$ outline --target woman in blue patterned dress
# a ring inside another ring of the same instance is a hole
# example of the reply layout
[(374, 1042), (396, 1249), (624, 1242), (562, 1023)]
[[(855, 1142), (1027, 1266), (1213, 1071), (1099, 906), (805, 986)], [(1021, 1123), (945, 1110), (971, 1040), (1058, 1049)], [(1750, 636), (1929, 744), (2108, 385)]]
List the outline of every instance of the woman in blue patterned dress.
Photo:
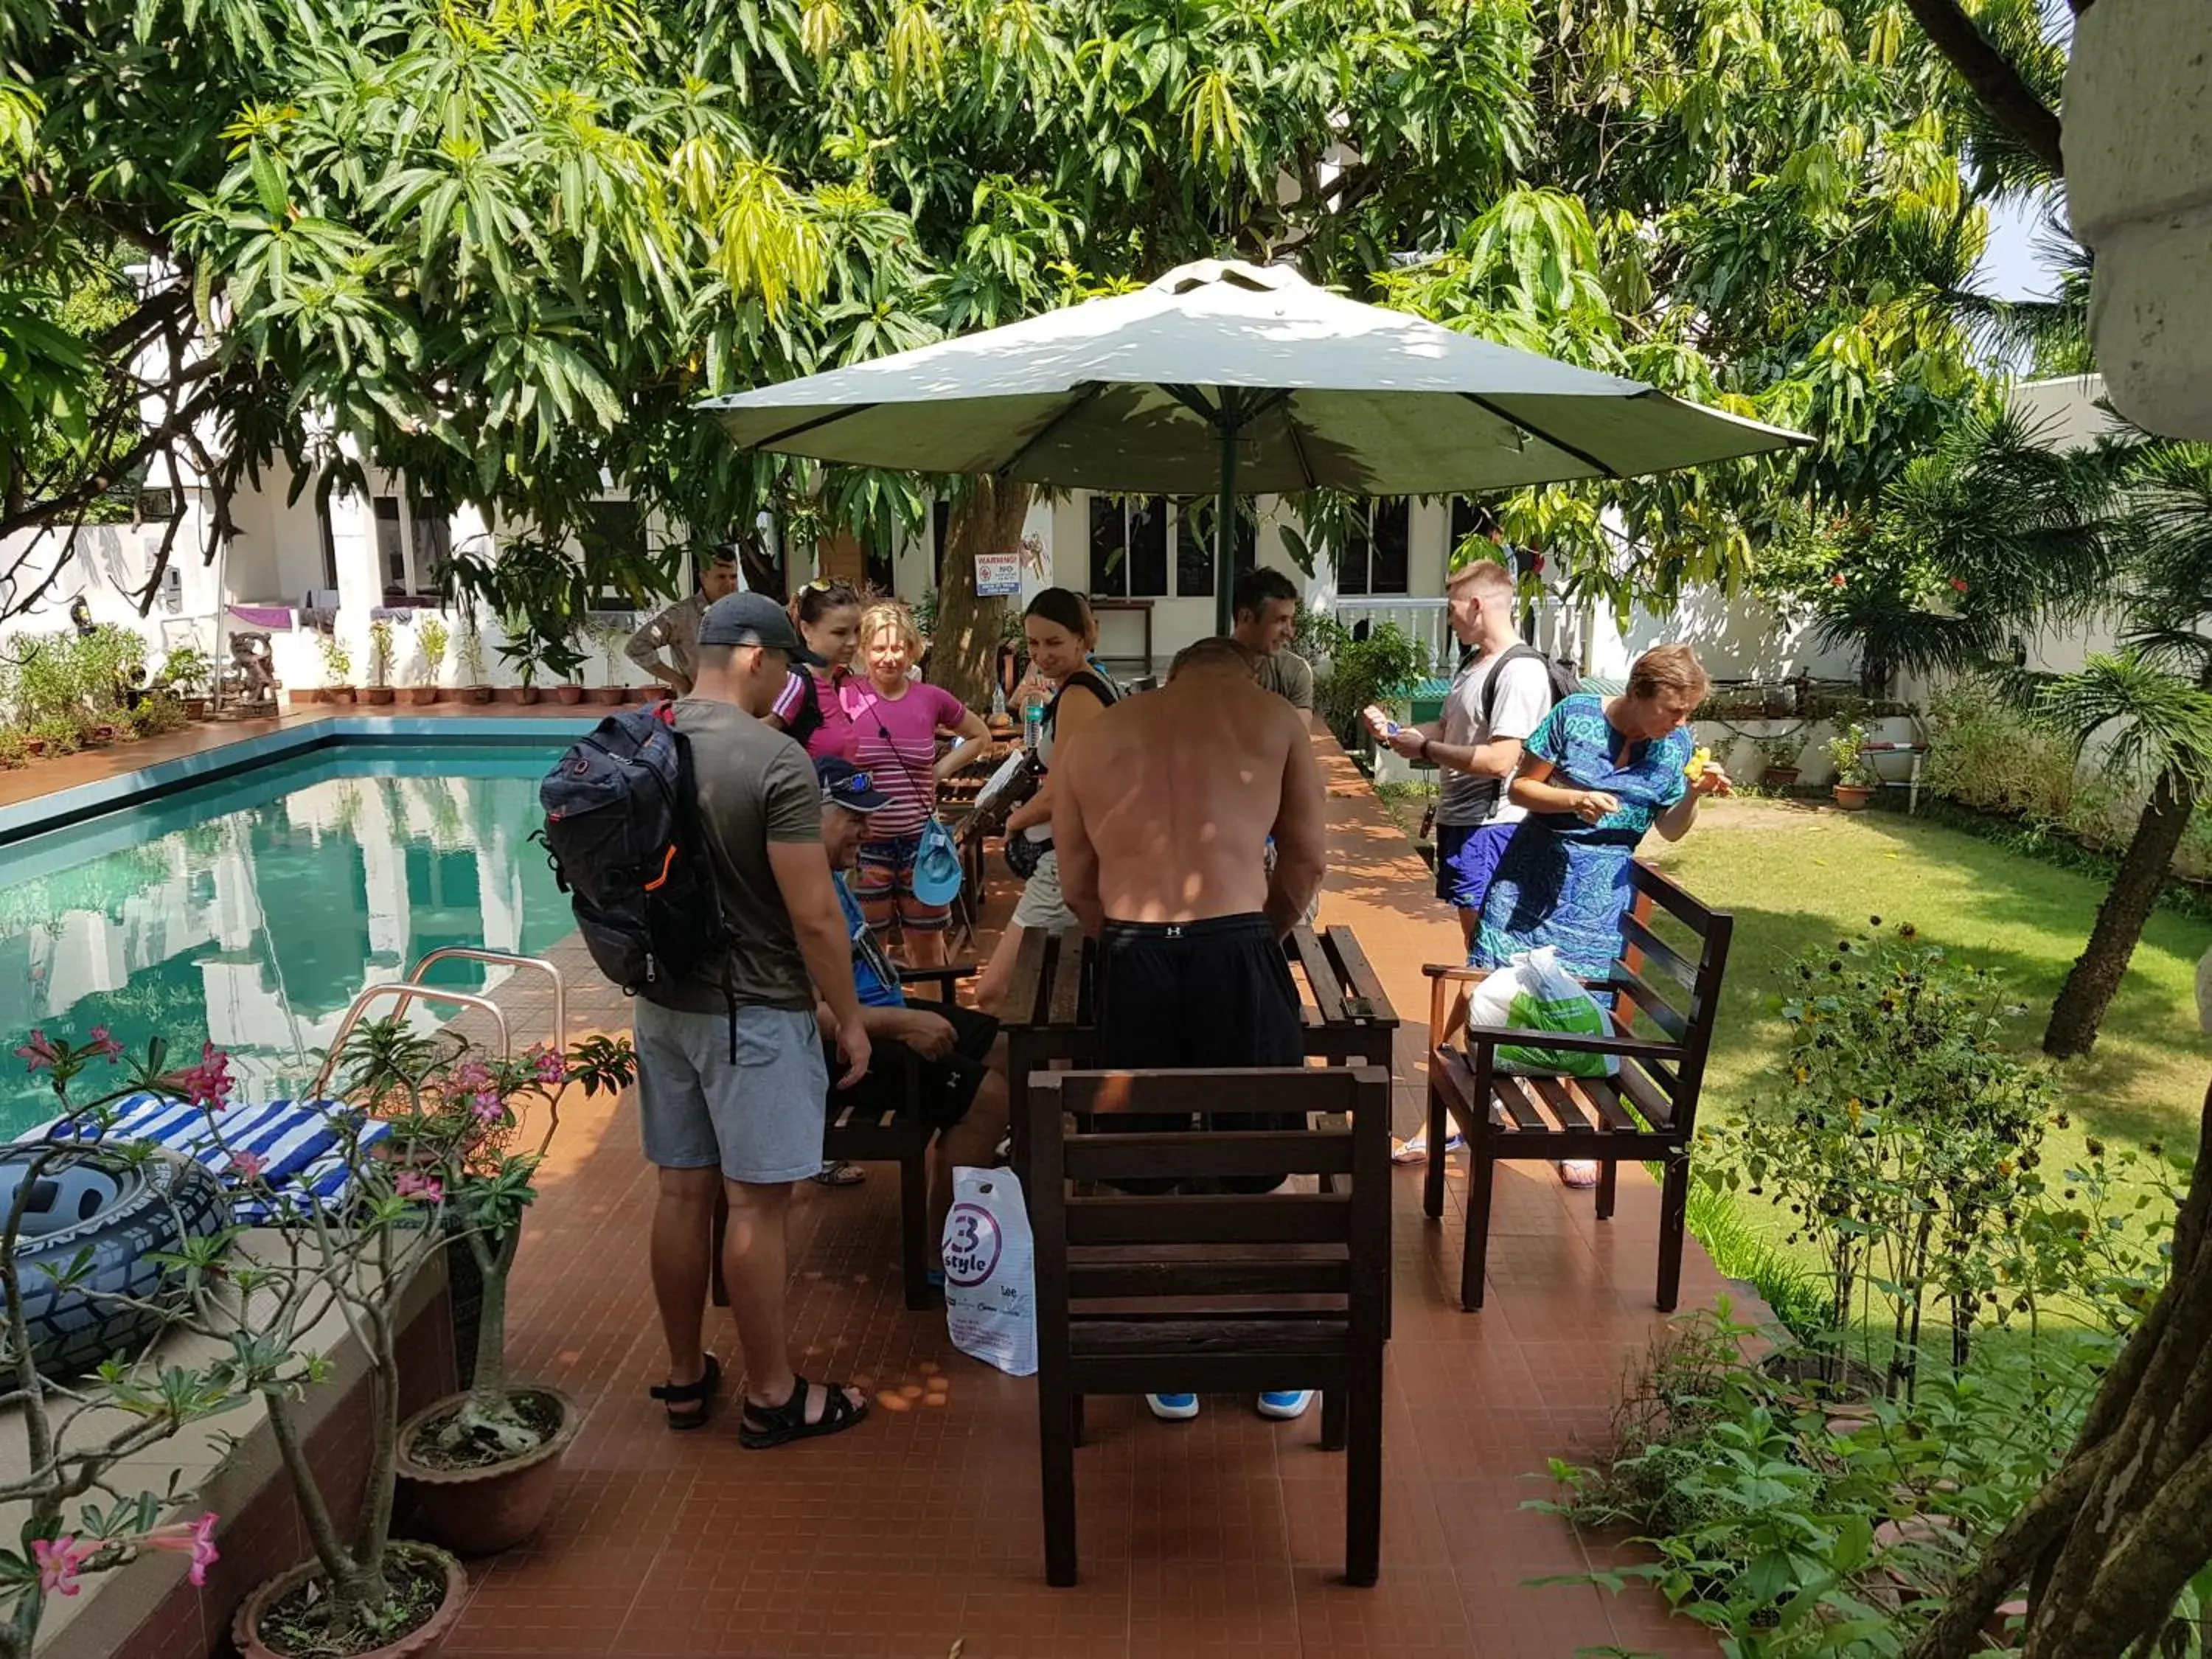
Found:
[[(1680, 840), (1695, 823), (1698, 803), (1731, 787), (1723, 769), (1709, 763), (1691, 777), (1695, 744), (1686, 721), (1711, 684), (1691, 647), (1668, 644), (1646, 652), (1632, 664), (1626, 693), (1610, 697), (1582, 692), (1561, 700), (1528, 741), (1510, 797), (1529, 811), (1507, 845), (1485, 900), (1470, 963), (1497, 968), (1523, 951), (1554, 945), (1570, 973), (1595, 979), (1609, 975), (1621, 951), (1621, 921), (1631, 898), (1631, 865), (1637, 846), (1654, 827), (1668, 841)], [(1594, 1184), (1596, 1167), (1577, 1162), (1559, 1165), (1569, 1185)]]

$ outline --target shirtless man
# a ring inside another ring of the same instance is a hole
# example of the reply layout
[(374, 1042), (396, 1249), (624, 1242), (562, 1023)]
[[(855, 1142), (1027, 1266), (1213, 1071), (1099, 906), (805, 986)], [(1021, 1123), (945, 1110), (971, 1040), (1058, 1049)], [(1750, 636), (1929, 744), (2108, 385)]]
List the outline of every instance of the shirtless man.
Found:
[[(1303, 714), (1255, 682), (1251, 656), (1232, 640), (1212, 637), (1180, 653), (1162, 690), (1130, 697), (1100, 713), (1056, 758), (1053, 828), (1065, 901), (1098, 939), (1097, 1065), (1111, 1070), (1303, 1065), (1301, 1005), (1280, 944), (1316, 894), (1325, 871), (1323, 786)], [(1294, 1419), (1308, 1407), (1310, 1393), (1288, 1389), (1261, 1396), (1263, 1415)], [(1197, 1414), (1195, 1395), (1150, 1396), (1154, 1414), (1176, 1420)], [(1187, 1120), (1122, 1119), (1128, 1128), (1188, 1128)], [(1303, 1128), (1297, 1117), (1239, 1120), (1253, 1127)], [(1272, 873), (1261, 856), (1271, 832), (1278, 851)], [(1224, 1189), (1249, 1190), (1253, 1183), (1224, 1180)]]

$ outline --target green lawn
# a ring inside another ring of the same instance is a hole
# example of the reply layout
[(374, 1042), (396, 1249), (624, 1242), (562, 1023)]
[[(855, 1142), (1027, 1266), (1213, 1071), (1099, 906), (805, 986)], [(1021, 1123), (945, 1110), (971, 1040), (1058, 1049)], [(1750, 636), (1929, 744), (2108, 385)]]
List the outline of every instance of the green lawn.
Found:
[[(2052, 996), (2087, 937), (2103, 890), (2100, 884), (1965, 835), (1887, 811), (1850, 814), (1797, 803), (1740, 799), (1706, 806), (1700, 826), (1678, 845), (1649, 839), (1643, 852), (1707, 904), (1735, 913), (1736, 930), (1720, 1024), (1701, 1110), (1702, 1121), (1724, 1119), (1761, 1091), (1781, 1087), (1784, 1029), (1775, 1011), (1785, 969), (1802, 950), (1863, 931), (1870, 916), (1916, 925), (1923, 940), (2002, 974), (2029, 1009), (2015, 1029), (2020, 1048), (2035, 1052)], [(2191, 1149), (2212, 1061), (2212, 1042), (2198, 1031), (2194, 989), (2196, 960), (2212, 943), (2212, 926), (2161, 911), (2152, 919), (2092, 1054), (2060, 1070), (2073, 1128), (2052, 1133), (2049, 1152), (2070, 1158), (2087, 1135)]]

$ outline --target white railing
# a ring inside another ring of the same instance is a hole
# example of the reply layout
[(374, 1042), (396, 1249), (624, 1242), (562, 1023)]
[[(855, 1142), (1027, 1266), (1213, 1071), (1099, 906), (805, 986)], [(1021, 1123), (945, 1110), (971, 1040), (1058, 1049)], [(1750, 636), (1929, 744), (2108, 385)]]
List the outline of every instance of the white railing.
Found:
[(1448, 601), (1442, 597), (1423, 598), (1403, 596), (1339, 596), (1331, 606), (1337, 621), (1358, 637), (1364, 637), (1373, 627), (1390, 623), (1425, 647), (1431, 672), (1447, 674), (1457, 653), (1449, 629)]

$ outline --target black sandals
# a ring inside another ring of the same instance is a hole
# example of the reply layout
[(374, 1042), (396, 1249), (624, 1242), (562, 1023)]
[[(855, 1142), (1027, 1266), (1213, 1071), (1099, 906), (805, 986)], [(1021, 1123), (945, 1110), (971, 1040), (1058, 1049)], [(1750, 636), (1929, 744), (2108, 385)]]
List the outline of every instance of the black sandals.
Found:
[(804, 1376), (797, 1376), (791, 1394), (782, 1405), (769, 1407), (747, 1400), (744, 1403), (739, 1431), (740, 1445), (748, 1449), (766, 1449), (802, 1439), (834, 1434), (855, 1425), (867, 1416), (869, 1407), (864, 1402), (855, 1407), (848, 1397), (842, 1384), (825, 1384), (822, 1414), (819, 1421), (807, 1422), (805, 1414), (811, 1385)]
[(700, 1379), (688, 1385), (663, 1384), (649, 1389), (650, 1396), (664, 1403), (667, 1425), (672, 1431), (686, 1431), (703, 1426), (709, 1419), (722, 1375), (717, 1357), (710, 1352), (705, 1356), (705, 1369)]

